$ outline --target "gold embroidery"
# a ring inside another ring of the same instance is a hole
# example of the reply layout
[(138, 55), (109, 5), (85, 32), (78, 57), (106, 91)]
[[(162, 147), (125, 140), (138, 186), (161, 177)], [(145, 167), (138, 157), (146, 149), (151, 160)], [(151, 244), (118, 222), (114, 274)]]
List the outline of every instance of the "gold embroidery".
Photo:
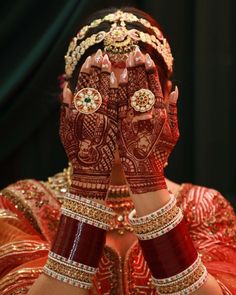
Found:
[(28, 267), (19, 270), (13, 271), (4, 276), (1, 280), (0, 278), (0, 291), (9, 289), (9, 288), (13, 289), (14, 287), (12, 286), (16, 286), (16, 290), (18, 290), (19, 286), (19, 282), (23, 285), (28, 286), (32, 285), (33, 281), (42, 273), (42, 269), (41, 267), (37, 267), (33, 268)]
[[(0, 256), (2, 260), (5, 257), (9, 257), (9, 254), (12, 258), (12, 256), (21, 254), (22, 255), (23, 253), (27, 254), (31, 253), (39, 256), (43, 254), (41, 254), (36, 252), (37, 251), (47, 251), (49, 250), (49, 246), (46, 242), (42, 243), (42, 241), (36, 242), (38, 241), (34, 241), (28, 240), (30, 241), (24, 240), (25, 241), (20, 240), (20, 241), (11, 242), (0, 247)], [(25, 257), (24, 256), (21, 258), (25, 260)]]
[[(1, 192), (4, 196), (7, 199), (13, 203), (16, 207), (16, 208), (22, 212), (32, 225), (37, 231), (41, 232), (41, 231), (35, 218), (31, 208), (30, 207), (25, 201), (25, 200), (21, 198), (17, 192), (18, 191), (14, 191), (13, 188), (6, 188), (1, 191)], [(23, 190), (20, 192), (23, 194), (26, 192)]]

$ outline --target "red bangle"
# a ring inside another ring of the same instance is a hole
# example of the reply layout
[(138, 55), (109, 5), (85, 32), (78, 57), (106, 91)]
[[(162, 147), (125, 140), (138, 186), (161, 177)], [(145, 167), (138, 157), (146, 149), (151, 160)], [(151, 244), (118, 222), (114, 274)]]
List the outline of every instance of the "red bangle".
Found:
[(92, 279), (96, 272), (101, 257), (106, 236), (106, 231), (109, 227), (109, 218), (113, 215), (112, 210), (101, 204), (85, 198), (67, 193), (64, 199), (63, 205), (61, 209), (62, 213), (59, 226), (58, 231), (53, 244), (52, 249), (49, 253), (47, 262), (43, 269), (44, 273), (63, 282), (65, 282), (78, 287), (89, 289), (92, 287)]
[(146, 261), (152, 274), (152, 280), (153, 284), (157, 289), (159, 294), (173, 294), (177, 295), (184, 294), (191, 294), (203, 285), (207, 278), (207, 271), (205, 267), (202, 263), (200, 257), (197, 252), (190, 237), (184, 221), (181, 209), (176, 206), (176, 201), (173, 195), (172, 195), (166, 205), (156, 211), (141, 217), (136, 217), (136, 213), (134, 209), (129, 215), (129, 218), (139, 239), (139, 242), (143, 251), (143, 254)]
[[(66, 216), (62, 215), (61, 218), (57, 234), (52, 247), (51, 251), (68, 259), (93, 267), (97, 267), (102, 254), (104, 243), (105, 245), (106, 231), (102, 229)], [(90, 248), (93, 251), (89, 251)]]
[(198, 254), (195, 248), (187, 230), (184, 220), (182, 220), (177, 226), (165, 234), (154, 239), (146, 240), (141, 240), (139, 241), (143, 251), (143, 254), (154, 277), (157, 278), (163, 278), (170, 277), (179, 273), (183, 271), (191, 265), (197, 258)]

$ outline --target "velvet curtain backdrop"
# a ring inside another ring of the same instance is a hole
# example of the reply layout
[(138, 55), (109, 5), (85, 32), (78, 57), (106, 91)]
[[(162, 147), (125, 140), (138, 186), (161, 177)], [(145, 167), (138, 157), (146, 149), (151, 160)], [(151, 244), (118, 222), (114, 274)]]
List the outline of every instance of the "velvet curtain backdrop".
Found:
[(236, 158), (235, 151), (236, 141), (235, 137), (236, 123), (235, 75), (236, 55), (236, 1), (232, 0), (173, 0), (137, 1), (59, 0), (55, 1), (29, 0), (20, 0), (16, 1), (2, 1), (0, 13), (1, 62), (0, 73), (0, 133), (1, 137), (0, 152), (0, 187), (4, 186), (19, 179), (26, 178), (44, 179), (65, 167), (67, 163), (58, 135), (59, 104), (57, 98), (59, 91), (57, 77), (63, 72), (64, 62), (63, 57), (67, 49), (68, 43), (82, 19), (95, 10), (111, 6), (131, 5), (144, 10), (154, 16), (160, 23), (169, 38), (175, 59), (175, 72), (173, 80), (180, 88), (179, 111), (179, 122), (181, 133), (181, 138), (169, 162), (166, 175), (177, 182), (191, 182), (214, 187), (227, 194), (236, 194)]

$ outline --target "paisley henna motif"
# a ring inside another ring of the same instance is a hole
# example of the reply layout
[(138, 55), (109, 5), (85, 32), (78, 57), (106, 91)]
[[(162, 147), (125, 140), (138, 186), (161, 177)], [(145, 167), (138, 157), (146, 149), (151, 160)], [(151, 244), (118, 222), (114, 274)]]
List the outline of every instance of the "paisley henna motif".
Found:
[(102, 103), (99, 109), (95, 112), (90, 114), (86, 114), (78, 112), (73, 103), (69, 109), (62, 108), (61, 115), (60, 136), (69, 160), (72, 164), (73, 169), (72, 182), (70, 190), (72, 193), (88, 197), (105, 199), (106, 193), (108, 187), (110, 174), (112, 168), (116, 143), (117, 125), (117, 89), (110, 88), (110, 73), (102, 71), (100, 67), (91, 66), (91, 73), (80, 72), (76, 93), (82, 89), (87, 88), (92, 88), (98, 91), (101, 95), (102, 99)]
[[(136, 65), (128, 60), (128, 82), (120, 84), (119, 93), (119, 108), (118, 112), (119, 118), (119, 147), (121, 160), (124, 167), (124, 171), (130, 186), (133, 193), (144, 193), (150, 191), (154, 191), (162, 189), (166, 187), (163, 171), (166, 162), (179, 136), (178, 130), (176, 110), (176, 104), (172, 101), (168, 108), (164, 99), (158, 73), (156, 67), (146, 70), (144, 63)], [(131, 99), (134, 93), (140, 89), (146, 89), (150, 91), (155, 95), (155, 101), (154, 105), (150, 110), (141, 113), (135, 110), (131, 105)]]

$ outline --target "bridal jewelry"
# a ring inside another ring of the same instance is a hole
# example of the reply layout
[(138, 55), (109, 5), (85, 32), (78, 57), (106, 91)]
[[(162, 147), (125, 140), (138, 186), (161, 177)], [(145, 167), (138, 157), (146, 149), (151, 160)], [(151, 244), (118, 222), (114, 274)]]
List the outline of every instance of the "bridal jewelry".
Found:
[[(173, 56), (172, 56), (169, 44), (158, 28), (151, 25), (147, 20), (140, 18), (131, 13), (123, 12), (120, 10), (115, 13), (110, 14), (101, 19), (94, 20), (91, 24), (84, 27), (79, 31), (76, 37), (74, 37), (70, 43), (68, 50), (65, 56), (65, 69), (66, 77), (69, 79), (72, 75), (78, 62), (84, 54), (91, 46), (104, 42), (104, 51), (108, 54), (111, 61), (116, 63), (123, 62), (127, 59), (129, 53), (135, 49), (140, 43), (144, 43), (150, 45), (163, 59), (169, 71), (172, 72), (173, 64)], [(92, 28), (99, 26), (103, 22), (111, 22), (111, 29), (107, 32), (103, 31), (93, 34), (86, 38), (87, 32)], [(149, 29), (152, 30), (153, 34), (149, 34), (139, 30), (135, 29), (128, 30), (126, 27), (126, 23), (131, 23), (136, 22)]]
[(77, 92), (74, 98), (74, 103), (75, 107), (80, 113), (89, 114), (96, 112), (100, 107), (102, 103), (102, 99), (101, 95), (96, 89), (92, 88), (83, 88)]
[(155, 97), (153, 93), (150, 90), (146, 89), (141, 89), (137, 91), (136, 91), (131, 98), (131, 105), (136, 111), (141, 112), (145, 112), (151, 109), (155, 102)]

